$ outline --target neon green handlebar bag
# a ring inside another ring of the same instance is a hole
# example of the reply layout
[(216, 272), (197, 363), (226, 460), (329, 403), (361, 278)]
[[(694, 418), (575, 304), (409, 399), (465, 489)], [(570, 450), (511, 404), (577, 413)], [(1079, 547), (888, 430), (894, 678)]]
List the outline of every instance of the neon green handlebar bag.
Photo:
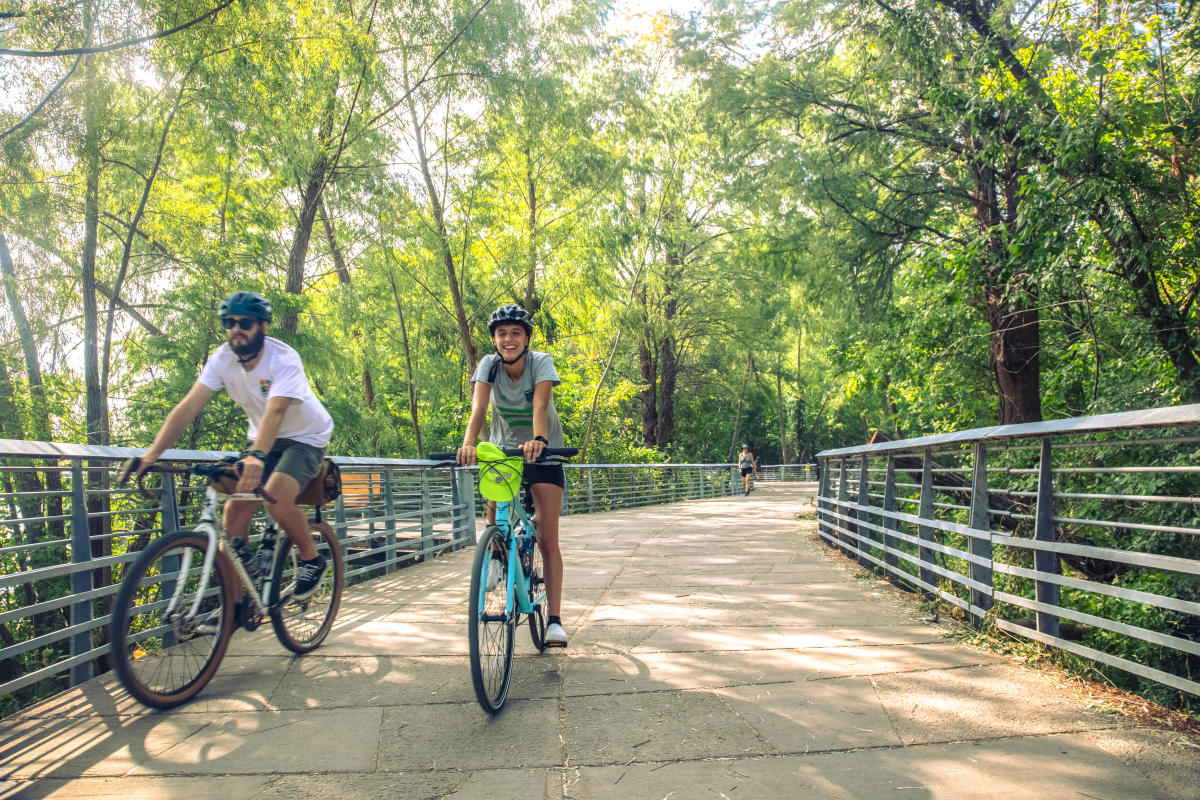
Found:
[(494, 444), (485, 441), (477, 447), (477, 456), (479, 467), (479, 491), (484, 498), (498, 502), (508, 502), (514, 499), (520, 487), (524, 462), (521, 457), (508, 457)]

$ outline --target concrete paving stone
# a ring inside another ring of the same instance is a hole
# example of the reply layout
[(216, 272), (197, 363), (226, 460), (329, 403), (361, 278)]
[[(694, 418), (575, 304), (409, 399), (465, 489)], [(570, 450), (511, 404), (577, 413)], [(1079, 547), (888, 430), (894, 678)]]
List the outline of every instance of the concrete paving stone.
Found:
[[(199, 715), (161, 714), (147, 717), (94, 717), (87, 719), (48, 719), (22, 722), (5, 726), (0, 738), (0, 780), (24, 779), (117, 776), (127, 774), (147, 763), (153, 763), (171, 748), (209, 726), (212, 717)], [(181, 774), (191, 769), (178, 769)]]
[(743, 625), (739, 626), (728, 626), (716, 628), (688, 628), (676, 626), (661, 627), (634, 648), (634, 652), (655, 652), (738, 651), (776, 649), (785, 647), (784, 638), (774, 627)]
[(1175, 800), (1200, 800), (1200, 738), (1175, 731), (1142, 727), (1093, 731), (1086, 734), (1088, 740), (1135, 771)]
[(16, 783), (0, 782), (0, 800), (247, 800), (260, 795), (260, 791), (272, 782), (269, 776), (252, 775), (227, 777), (211, 776), (202, 781), (189, 777), (142, 777), (54, 779)]
[(577, 800), (637, 800), (727, 798), (832, 798), (850, 800), (881, 797), (927, 800), (1035, 800), (1078, 798), (1101, 800), (1177, 800), (1183, 796), (1166, 794), (1140, 775), (1122, 769), (1120, 763), (1087, 741), (1082, 734), (1067, 735), (821, 754), (622, 765), (579, 769), (568, 775), (568, 797)]
[[(260, 793), (247, 800), (265, 800), (279, 798), (294, 800), (365, 800), (369, 798), (393, 798), (397, 800), (432, 798), (443, 800), (542, 800), (551, 796), (558, 797), (561, 792), (561, 776), (557, 770), (531, 769), (527, 770), (487, 770), (470, 772), (458, 770), (383, 772), (368, 774), (334, 774), (311, 776), (281, 775)], [(551, 795), (552, 787), (556, 785), (555, 794)]]
[(948, 632), (933, 625), (888, 619), (858, 620), (856, 625), (845, 625), (822, 628), (811, 626), (776, 625), (783, 649), (806, 649), (816, 647), (892, 646), (902, 644), (948, 642)]
[(424, 623), (398, 622), (389, 623), (377, 620), (366, 620), (351, 627), (341, 629), (320, 646), (321, 654), (328, 656), (378, 655), (414, 656), (419, 655), (467, 655), (467, 637), (463, 626), (428, 622)]
[(1083, 709), (1049, 679), (1032, 670), (1000, 663), (975, 667), (876, 676), (872, 678), (880, 700), (887, 708), (902, 739), (906, 744), (967, 740), (989, 737), (1043, 734), (1117, 727), (1113, 715)]
[(235, 774), (269, 774), (290, 772), (361, 771), (374, 769), (379, 738), (381, 711), (375, 707), (345, 709), (313, 709), (231, 714), (208, 718), (202, 736), (185, 739), (137, 765), (131, 774), (195, 774), (212, 775)]
[(558, 700), (509, 700), (499, 715), (493, 717), (473, 702), (457, 706), (436, 705), (392, 707), (383, 709), (382, 735), (379, 747), (377, 766), (378, 770), (401, 771), (451, 769), (466, 770), (528, 768), (551, 768), (562, 764), (562, 749), (558, 728)]
[[(364, 707), (473, 702), (475, 698), (468, 663), (463, 657), (383, 657), (363, 656), (307, 659), (295, 667), (288, 680), (281, 684), (270, 699), (272, 706), (283, 709)], [(519, 654), (514, 660), (513, 686), (509, 695), (514, 698), (557, 697), (559, 690), (559, 669), (556, 657), (549, 654), (539, 656)], [(535, 652), (531, 645), (521, 651)]]
[(753, 686), (730, 687), (713, 690), (778, 753), (799, 753), (899, 745), (900, 741), (884, 708), (871, 690), (870, 680), (866, 678), (844, 678), (840, 679)]
[(678, 759), (730, 757), (770, 753), (770, 749), (731, 708), (711, 691), (673, 691), (615, 695), (597, 695), (566, 698), (566, 739), (571, 764), (577, 766)]

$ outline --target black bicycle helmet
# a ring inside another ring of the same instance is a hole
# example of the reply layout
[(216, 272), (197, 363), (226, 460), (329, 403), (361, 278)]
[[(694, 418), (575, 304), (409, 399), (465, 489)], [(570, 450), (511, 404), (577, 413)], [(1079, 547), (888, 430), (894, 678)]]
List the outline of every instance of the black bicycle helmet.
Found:
[(272, 322), (272, 307), (270, 302), (265, 298), (257, 293), (239, 290), (232, 293), (221, 301), (218, 310), (219, 316), (236, 315), (254, 317), (267, 322)]
[(498, 308), (490, 315), (488, 323), (489, 336), (493, 334), (497, 326), (503, 324), (520, 324), (525, 330), (528, 335), (532, 336), (533, 331), (532, 316), (522, 307), (515, 304), (508, 304)]

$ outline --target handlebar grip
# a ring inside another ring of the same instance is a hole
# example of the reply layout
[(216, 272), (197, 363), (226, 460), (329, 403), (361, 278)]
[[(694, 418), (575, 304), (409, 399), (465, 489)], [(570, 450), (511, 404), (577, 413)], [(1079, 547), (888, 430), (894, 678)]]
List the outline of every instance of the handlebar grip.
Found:
[[(578, 454), (578, 448), (545, 448), (542, 453), (543, 457), (552, 456), (565, 457), (563, 458), (572, 457)], [(523, 452), (518, 448), (501, 448), (502, 452), (508, 456), (522, 456)]]
[(427, 459), (435, 461), (455, 461), (457, 458), (457, 451), (450, 451), (452, 452), (434, 453), (427, 454)]

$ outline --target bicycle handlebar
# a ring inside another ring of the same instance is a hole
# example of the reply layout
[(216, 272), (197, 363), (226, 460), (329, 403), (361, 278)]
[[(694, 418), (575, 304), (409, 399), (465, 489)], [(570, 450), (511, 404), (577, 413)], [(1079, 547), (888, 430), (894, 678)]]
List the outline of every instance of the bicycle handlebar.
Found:
[[(195, 464), (190, 467), (170, 467), (154, 464), (136, 476), (138, 489), (143, 496), (153, 499), (153, 495), (144, 485), (145, 474), (152, 471), (175, 474), (190, 474), (205, 478), (211, 481), (220, 476), (240, 478), (240, 462), (229, 462), (223, 461), (210, 464)], [(123, 486), (140, 465), (140, 457), (135, 456), (123, 463), (117, 479), (117, 486)], [(260, 485), (251, 492), (272, 505), (278, 501)]]
[[(541, 461), (548, 457), (569, 458), (578, 454), (579, 448), (568, 447), (570, 448), (545, 448), (542, 453)], [(428, 460), (439, 461), (457, 462), (457, 451), (427, 454)], [(506, 456), (523, 456), (523, 452), (518, 448), (500, 448)]]

